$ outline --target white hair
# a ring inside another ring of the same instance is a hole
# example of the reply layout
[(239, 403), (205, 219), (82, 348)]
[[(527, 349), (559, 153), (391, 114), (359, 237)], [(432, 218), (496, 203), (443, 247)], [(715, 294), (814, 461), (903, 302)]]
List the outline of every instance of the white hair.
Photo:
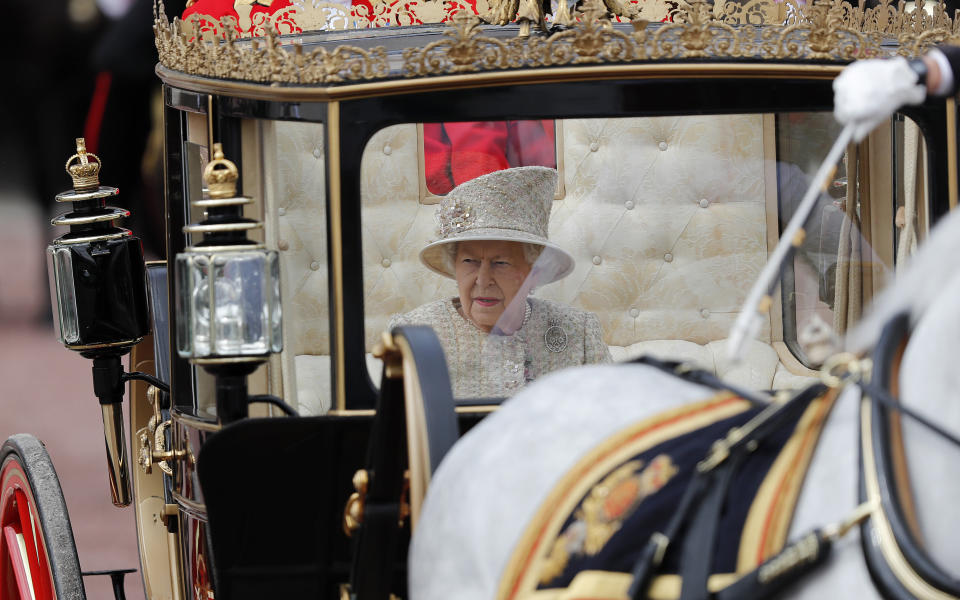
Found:
[[(524, 258), (528, 265), (532, 267), (544, 249), (543, 245), (527, 242), (512, 242), (521, 244)], [(450, 273), (455, 273), (455, 269), (456, 255), (459, 242), (452, 242), (444, 245), (445, 252), (444, 255), (445, 265)]]

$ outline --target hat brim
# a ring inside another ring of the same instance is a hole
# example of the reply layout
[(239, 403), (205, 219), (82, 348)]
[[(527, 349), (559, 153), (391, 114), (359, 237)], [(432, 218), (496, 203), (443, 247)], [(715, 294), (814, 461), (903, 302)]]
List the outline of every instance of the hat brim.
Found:
[(543, 285), (557, 281), (567, 276), (574, 270), (575, 260), (568, 252), (544, 238), (521, 231), (515, 231), (496, 228), (479, 228), (458, 233), (455, 237), (435, 241), (429, 244), (421, 250), (419, 257), (422, 263), (433, 272), (455, 280), (455, 273), (448, 269), (453, 266), (445, 259), (446, 245), (463, 241), (503, 241), (535, 244), (554, 251), (554, 255), (559, 262), (552, 277), (538, 283)]

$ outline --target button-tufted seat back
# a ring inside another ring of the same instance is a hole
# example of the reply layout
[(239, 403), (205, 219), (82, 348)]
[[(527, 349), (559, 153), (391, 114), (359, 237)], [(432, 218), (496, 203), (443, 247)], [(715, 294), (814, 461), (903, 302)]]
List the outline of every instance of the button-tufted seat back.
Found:
[[(552, 207), (550, 238), (573, 254), (577, 262), (574, 272), (562, 281), (544, 287), (535, 294), (597, 313), (614, 358), (622, 360), (644, 352), (688, 360), (740, 383), (758, 388), (787, 387), (801, 382), (786, 369), (773, 348), (770, 321), (764, 324), (744, 363), (734, 368), (723, 359), (723, 343), (747, 290), (768, 258), (768, 239), (768, 199), (776, 197), (775, 180), (765, 168), (764, 123), (762, 115), (566, 120), (559, 129), (563, 191)], [(368, 142), (362, 166), (363, 269), (367, 348), (371, 347), (392, 316), (438, 298), (457, 295), (454, 283), (425, 269), (417, 259), (421, 247), (435, 236), (434, 205), (424, 203), (417, 126), (411, 123), (382, 129)], [(329, 349), (326, 334), (326, 313), (325, 260), (316, 260), (324, 241), (318, 237), (318, 206), (322, 207), (322, 177), (308, 172), (323, 146), (300, 125), (277, 124), (277, 153), (300, 153), (278, 176), (286, 180), (278, 189), (290, 198), (282, 213), (276, 199), (266, 205), (277, 217), (278, 245), (282, 248), (286, 334), (285, 389), (294, 385), (302, 407), (313, 413), (329, 406)]]

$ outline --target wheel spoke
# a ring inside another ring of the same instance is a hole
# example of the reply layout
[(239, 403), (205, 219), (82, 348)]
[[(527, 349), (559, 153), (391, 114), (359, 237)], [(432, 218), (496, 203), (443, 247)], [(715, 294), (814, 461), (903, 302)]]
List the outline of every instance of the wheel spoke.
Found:
[(32, 597), (36, 597), (36, 585), (34, 585), (34, 579), (39, 571), (39, 563), (37, 559), (37, 550), (30, 512), (29, 500), (22, 490), (16, 489), (14, 495), (14, 502), (18, 512), (20, 525), (18, 536), (19, 547), (24, 560), (27, 573), (29, 577)]
[(15, 494), (16, 502), (20, 518), (22, 541), (25, 545), (32, 585), (36, 600), (51, 600), (51, 584), (48, 572), (46, 553), (42, 540), (42, 535), (37, 529), (34, 516), (35, 510), (30, 499), (22, 489), (16, 489)]
[(11, 525), (3, 527), (3, 534), (4, 542), (11, 565), (18, 592), (21, 600), (31, 600), (35, 598), (27, 554), (22, 535)]

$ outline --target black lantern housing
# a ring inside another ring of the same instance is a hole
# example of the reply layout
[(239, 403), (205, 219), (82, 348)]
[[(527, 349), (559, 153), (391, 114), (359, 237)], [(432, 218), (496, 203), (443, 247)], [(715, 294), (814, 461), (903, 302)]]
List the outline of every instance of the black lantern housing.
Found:
[(65, 346), (90, 358), (124, 354), (150, 332), (142, 243), (129, 230), (116, 227), (113, 221), (130, 215), (128, 210), (106, 206), (106, 200), (119, 194), (119, 189), (99, 185), (100, 159), (95, 155), (86, 153), (83, 137), (77, 140), (77, 153), (69, 158), (66, 169), (74, 181), (74, 189), (56, 195), (57, 202), (72, 202), (73, 210), (52, 220), (53, 225), (70, 226), (70, 232), (58, 238), (47, 249), (54, 317), (58, 338)]
[(73, 210), (52, 220), (53, 225), (69, 227), (71, 231), (55, 240), (47, 249), (48, 269), (57, 337), (67, 347), (93, 360), (94, 391), (101, 405), (112, 499), (116, 506), (127, 506), (131, 498), (127, 456), (123, 430), (122, 409), (124, 374), (120, 358), (150, 332), (150, 327), (142, 246), (139, 239), (128, 230), (114, 226), (114, 220), (129, 216), (129, 210), (106, 206), (106, 200), (119, 194), (118, 188), (99, 186), (100, 158), (87, 152), (84, 139), (79, 137), (76, 141), (76, 153), (67, 160), (66, 169), (73, 179), (74, 189), (56, 195), (57, 202), (71, 202)]

